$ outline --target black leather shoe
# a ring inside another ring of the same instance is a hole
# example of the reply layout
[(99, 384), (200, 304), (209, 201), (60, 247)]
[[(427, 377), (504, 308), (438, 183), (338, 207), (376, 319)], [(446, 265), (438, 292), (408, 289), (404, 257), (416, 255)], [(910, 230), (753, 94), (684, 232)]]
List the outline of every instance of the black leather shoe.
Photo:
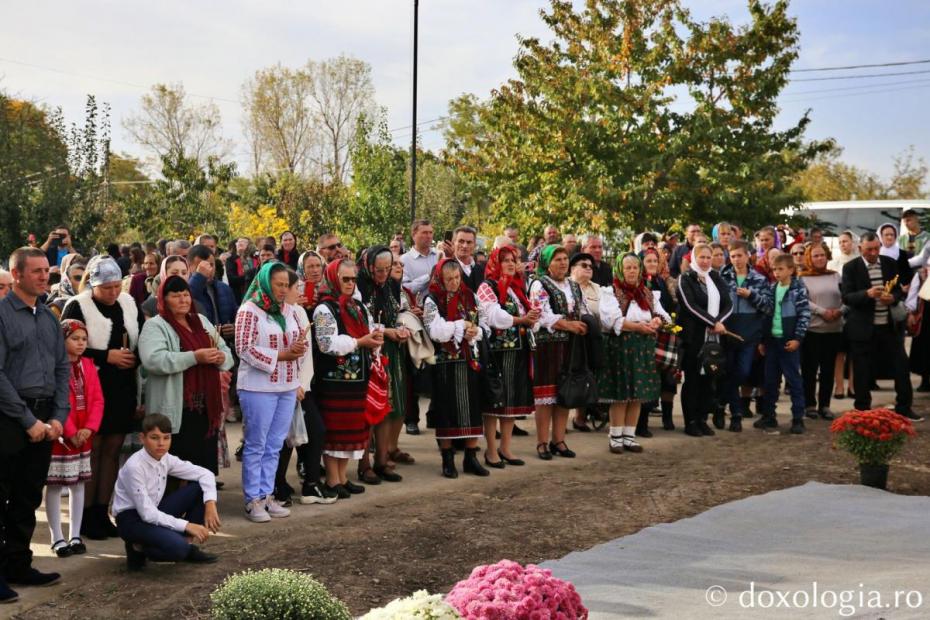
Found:
[(466, 448), (463, 460), (463, 471), (481, 477), (489, 476), (490, 472), (482, 466), (477, 457), (478, 448)]
[(191, 545), (189, 552), (184, 561), (191, 563), (203, 563), (208, 564), (217, 562), (218, 558), (216, 555), (207, 553), (203, 551), (195, 545)]
[(568, 448), (566, 443), (563, 441), (559, 441), (561, 442), (555, 443), (549, 442), (549, 451), (552, 453), (565, 458), (576, 458), (576, 453)]
[(805, 428), (803, 419), (797, 419), (793, 420), (790, 428), (790, 434), (802, 434), (805, 432)]
[(348, 480), (343, 486), (350, 494), (360, 494), (365, 492), (365, 487), (355, 484)]
[(505, 468), (506, 464), (504, 460), (500, 456), (498, 461), (493, 462), (488, 459), (487, 452), (485, 452), (484, 457), (484, 462), (486, 466), (497, 469), (501, 469)]
[(703, 436), (700, 426), (695, 422), (690, 422), (686, 424), (686, 425), (684, 430), (685, 434), (693, 437), (699, 437)]
[(351, 493), (341, 484), (333, 487), (327, 486), (329, 485), (324, 485), (328, 492), (331, 494), (335, 493), (337, 498), (341, 500), (349, 499), (351, 497)]
[(408, 435), (419, 435), (420, 431), (417, 424), (405, 424), (405, 430)]
[(521, 459), (515, 458), (507, 458), (498, 448), (498, 455), (500, 459), (508, 465), (515, 466), (525, 466), (525, 461)]
[(14, 603), (19, 599), (19, 595), (7, 585), (6, 581), (0, 578), (0, 604)]
[(715, 429), (722, 430), (725, 428), (725, 412), (718, 410), (713, 413), (712, 418), (712, 422)]
[(575, 431), (589, 433), (593, 430), (584, 422), (580, 424), (574, 419), (572, 419), (572, 427)]
[(59, 573), (55, 572), (43, 573), (34, 568), (30, 568), (27, 572), (21, 575), (13, 576), (7, 576), (6, 580), (8, 584), (24, 586), (46, 586), (51, 585), (59, 581), (61, 577)]
[(390, 482), (399, 482), (403, 479), (401, 475), (397, 474), (386, 466), (378, 465), (373, 466), (373, 470), (378, 477), (382, 480)]
[(458, 477), (458, 472), (455, 465), (454, 457), (455, 453), (453, 449), (441, 449), (442, 465), (442, 475), (447, 478), (454, 479)]
[(538, 444), (536, 448), (538, 457), (543, 460), (548, 461), (552, 460), (553, 457), (550, 451), (547, 443), (543, 442)]
[(649, 438), (653, 437), (653, 433), (647, 427), (642, 428), (637, 428), (635, 432), (636, 436), (645, 438)]
[(126, 552), (127, 568), (130, 571), (139, 571), (143, 569), (146, 564), (146, 555), (141, 551), (135, 549), (132, 543), (126, 542), (124, 544)]
[(703, 436), (714, 436), (715, 432), (706, 422), (702, 421), (698, 422), (698, 426)]
[(741, 417), (733, 417), (730, 422), (729, 429), (727, 429), (731, 432), (741, 432), (742, 430)]
[(69, 546), (73, 555), (78, 555), (86, 553), (86, 546), (83, 542), (80, 537), (72, 537), (69, 542)]
[(515, 436), (527, 436), (530, 434), (526, 430), (519, 428), (515, 423), (513, 428), (512, 435)]

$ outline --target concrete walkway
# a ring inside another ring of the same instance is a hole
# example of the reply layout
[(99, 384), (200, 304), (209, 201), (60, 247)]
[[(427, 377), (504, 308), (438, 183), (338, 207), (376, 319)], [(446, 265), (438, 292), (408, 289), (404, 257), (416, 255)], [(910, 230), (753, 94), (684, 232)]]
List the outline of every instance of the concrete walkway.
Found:
[(838, 618), (930, 618), (930, 497), (901, 496), (861, 486), (828, 485), (812, 482), (805, 485), (731, 502), (678, 522), (657, 525), (628, 536), (542, 564), (559, 577), (574, 582), (593, 619), (635, 616), (665, 618)]

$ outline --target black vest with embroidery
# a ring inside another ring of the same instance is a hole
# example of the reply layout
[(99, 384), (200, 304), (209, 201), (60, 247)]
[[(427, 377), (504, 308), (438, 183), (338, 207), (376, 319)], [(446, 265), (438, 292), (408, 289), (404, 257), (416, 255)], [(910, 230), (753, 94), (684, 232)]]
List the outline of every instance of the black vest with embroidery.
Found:
[[(569, 313), (568, 302), (565, 295), (562, 291), (549, 276), (542, 276), (539, 280), (548, 296), (550, 308), (554, 314), (561, 315), (568, 320), (578, 320), (580, 316), (582, 293), (580, 288), (576, 282), (568, 280), (574, 303), (574, 310)], [(540, 329), (535, 336), (537, 342), (554, 341), (567, 341), (571, 336), (570, 332), (558, 330), (551, 332), (547, 329)]]
[[(488, 345), (491, 351), (501, 351), (520, 350), (522, 346), (526, 332), (525, 327), (517, 325), (514, 325), (506, 329), (491, 329), (491, 334), (489, 338)], [(488, 278), (485, 282), (497, 296), (499, 305), (509, 314), (515, 317), (520, 317), (519, 301), (517, 301), (507, 293), (502, 301), (498, 293), (498, 283)]]
[[(321, 352), (314, 337), (314, 375), (317, 380), (328, 382), (343, 383), (367, 382), (371, 363), (370, 349), (360, 347), (345, 355), (337, 356)], [(339, 304), (332, 301), (321, 302), (329, 309), (336, 321), (338, 328), (338, 334), (343, 335), (347, 333), (341, 314)], [(363, 320), (368, 321), (367, 311), (362, 305)]]

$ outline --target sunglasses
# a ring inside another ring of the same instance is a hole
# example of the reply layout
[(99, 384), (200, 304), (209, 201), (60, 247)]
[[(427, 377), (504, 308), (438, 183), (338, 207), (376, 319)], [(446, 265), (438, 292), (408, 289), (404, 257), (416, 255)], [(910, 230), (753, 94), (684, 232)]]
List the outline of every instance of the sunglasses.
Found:
[(582, 268), (588, 269), (592, 269), (592, 264), (588, 262), (580, 262), (576, 264), (576, 265)]
[(353, 276), (342, 276), (341, 279), (342, 283), (346, 284), (350, 283), (354, 283), (357, 281), (357, 277)]
[(801, 251), (797, 251), (799, 252), (791, 252), (791, 255), (794, 256), (803, 256), (805, 252)]
[(343, 247), (343, 244), (340, 242), (331, 245), (322, 247), (321, 249), (325, 250), (329, 250), (331, 251)]

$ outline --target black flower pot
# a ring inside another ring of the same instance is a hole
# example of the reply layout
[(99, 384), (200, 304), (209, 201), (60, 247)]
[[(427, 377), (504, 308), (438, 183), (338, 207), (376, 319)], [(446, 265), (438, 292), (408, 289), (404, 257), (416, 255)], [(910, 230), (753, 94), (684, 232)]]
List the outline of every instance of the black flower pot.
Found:
[(862, 485), (880, 489), (886, 489), (889, 466), (888, 464), (883, 464), (877, 465), (860, 463), (860, 481)]

